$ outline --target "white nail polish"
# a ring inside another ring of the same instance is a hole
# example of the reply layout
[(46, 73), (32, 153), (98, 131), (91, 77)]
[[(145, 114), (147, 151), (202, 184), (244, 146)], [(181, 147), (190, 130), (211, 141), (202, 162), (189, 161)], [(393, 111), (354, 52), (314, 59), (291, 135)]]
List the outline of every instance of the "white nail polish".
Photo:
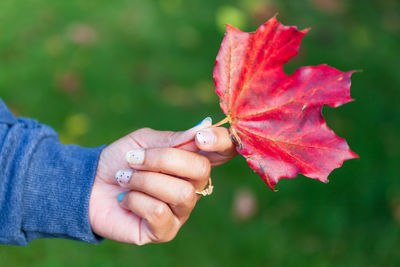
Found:
[(197, 132), (196, 134), (196, 138), (199, 143), (201, 144), (205, 144), (206, 142), (205, 138), (204, 137), (200, 132)]
[(133, 164), (143, 164), (145, 155), (145, 150), (139, 148), (127, 152), (126, 155), (126, 159), (128, 163)]
[(128, 184), (128, 183), (131, 178), (134, 171), (133, 169), (121, 169), (123, 170), (119, 170), (115, 175), (115, 178), (119, 184), (124, 185)]
[(205, 129), (196, 133), (196, 137), (197, 141), (201, 144), (214, 144), (216, 138), (214, 132), (213, 133), (212, 129)]

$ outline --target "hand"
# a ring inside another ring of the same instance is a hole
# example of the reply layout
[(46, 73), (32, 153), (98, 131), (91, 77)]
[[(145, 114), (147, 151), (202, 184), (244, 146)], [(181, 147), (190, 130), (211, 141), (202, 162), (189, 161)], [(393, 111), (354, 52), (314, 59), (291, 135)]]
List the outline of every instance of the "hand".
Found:
[[(89, 205), (89, 217), (92, 229), (96, 234), (116, 241), (141, 245), (151, 242), (166, 242), (173, 239), (182, 225), (187, 220), (199, 197), (195, 192), (203, 190), (207, 184), (211, 167), (224, 163), (235, 156), (236, 152), (228, 133), (227, 129), (219, 127), (211, 128), (211, 119), (205, 119), (198, 125), (184, 132), (158, 131), (146, 128), (138, 130), (118, 140), (104, 149), (100, 157)], [(179, 148), (171, 148), (194, 138), (196, 140)], [(127, 163), (126, 154), (130, 151), (128, 159), (131, 163)], [(118, 181), (115, 179), (117, 173)]]

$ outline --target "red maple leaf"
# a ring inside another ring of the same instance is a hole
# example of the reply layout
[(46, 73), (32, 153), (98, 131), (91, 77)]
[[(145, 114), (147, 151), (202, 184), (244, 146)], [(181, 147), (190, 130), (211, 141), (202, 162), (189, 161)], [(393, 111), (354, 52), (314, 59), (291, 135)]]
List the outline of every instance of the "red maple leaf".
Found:
[(322, 114), (322, 105), (337, 107), (353, 100), (350, 96), (350, 77), (353, 72), (342, 72), (326, 65), (302, 67), (289, 76), (283, 72), (283, 65), (296, 55), (302, 38), (309, 30), (298, 31), (296, 27), (283, 25), (274, 17), (262, 25), (253, 33), (243, 32), (229, 25), (217, 56), (213, 75), (217, 93), (220, 98), (220, 105), (227, 118), (221, 122), (230, 122), (230, 131), (238, 143), (237, 151), (246, 158), (250, 166), (261, 176), (272, 190), (280, 178), (292, 178), (301, 173), (307, 177), (327, 182), (327, 177), (333, 169), (340, 167), (345, 160), (358, 157), (355, 153), (351, 151), (345, 140), (339, 137), (327, 126)]

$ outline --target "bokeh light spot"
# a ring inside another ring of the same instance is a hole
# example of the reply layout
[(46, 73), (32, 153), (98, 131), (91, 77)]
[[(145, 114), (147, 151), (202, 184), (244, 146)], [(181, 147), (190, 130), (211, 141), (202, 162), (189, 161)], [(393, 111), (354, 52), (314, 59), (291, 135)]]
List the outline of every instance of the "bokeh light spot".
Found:
[(84, 114), (80, 113), (76, 114), (74, 114), (66, 118), (65, 125), (66, 133), (67, 135), (73, 137), (78, 137), (86, 134), (88, 131), (90, 127), (90, 122), (88, 116)]
[(217, 26), (220, 31), (224, 32), (226, 27), (226, 24), (229, 24), (233, 26), (243, 30), (247, 24), (247, 20), (245, 14), (239, 9), (233, 6), (221, 6), (217, 11), (216, 16), (216, 20)]

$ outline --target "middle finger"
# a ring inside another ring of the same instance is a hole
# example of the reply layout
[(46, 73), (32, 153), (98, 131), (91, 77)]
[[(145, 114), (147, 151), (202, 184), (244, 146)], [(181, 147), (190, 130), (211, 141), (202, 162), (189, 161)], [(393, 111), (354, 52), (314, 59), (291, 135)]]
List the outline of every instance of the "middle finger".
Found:
[(127, 188), (145, 193), (166, 203), (170, 206), (174, 214), (182, 220), (186, 220), (193, 209), (198, 198), (195, 193), (195, 189), (192, 183), (182, 179), (161, 173), (145, 171), (136, 171), (132, 169), (125, 169), (117, 172), (116, 179), (121, 186)]

